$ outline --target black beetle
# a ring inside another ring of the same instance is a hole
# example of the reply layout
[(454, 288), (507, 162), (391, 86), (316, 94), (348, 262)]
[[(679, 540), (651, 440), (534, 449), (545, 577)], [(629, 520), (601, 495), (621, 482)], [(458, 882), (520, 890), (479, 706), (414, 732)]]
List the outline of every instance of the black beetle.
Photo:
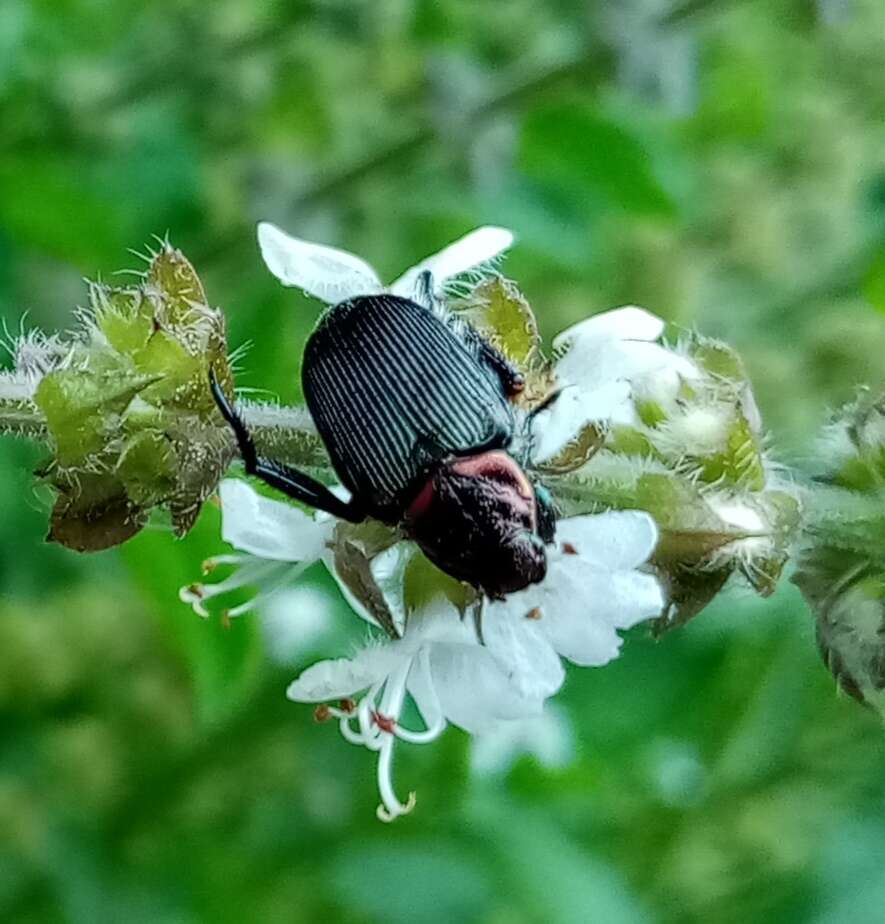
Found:
[(496, 598), (543, 580), (547, 570), (545, 544), (554, 540), (555, 514), (546, 490), (536, 490), (510, 452), (517, 428), (511, 399), (525, 387), (521, 374), (469, 324), (432, 307), (428, 280), (424, 281), (429, 307), (403, 297), (387, 294), (354, 297), (325, 310), (306, 345), (302, 367), (303, 393), (339, 481), (351, 492), (351, 500), (343, 501), (317, 480), (291, 467), (258, 456), (250, 434), (213, 377), (212, 390), (219, 409), (234, 431), (246, 471), (295, 499), (354, 523), (371, 517), (402, 528), (440, 569)]

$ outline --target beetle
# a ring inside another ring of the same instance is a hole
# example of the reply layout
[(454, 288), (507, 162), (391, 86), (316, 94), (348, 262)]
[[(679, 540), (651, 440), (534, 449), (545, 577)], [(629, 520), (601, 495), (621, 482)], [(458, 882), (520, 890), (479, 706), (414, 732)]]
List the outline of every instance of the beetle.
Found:
[(234, 434), (247, 472), (294, 499), (354, 523), (370, 517), (402, 529), (442, 571), (495, 599), (543, 580), (547, 566), (545, 545), (554, 540), (556, 512), (545, 488), (534, 485), (512, 453), (518, 430), (512, 399), (524, 389), (523, 375), (471, 325), (434, 304), (428, 273), (423, 285), (426, 304), (393, 294), (356, 296), (326, 309), (306, 343), (302, 366), (302, 386), (307, 405), (337, 476), (352, 496), (345, 501), (306, 473), (271, 459), (259, 457), (248, 429), (212, 375), (211, 386), (215, 402)]

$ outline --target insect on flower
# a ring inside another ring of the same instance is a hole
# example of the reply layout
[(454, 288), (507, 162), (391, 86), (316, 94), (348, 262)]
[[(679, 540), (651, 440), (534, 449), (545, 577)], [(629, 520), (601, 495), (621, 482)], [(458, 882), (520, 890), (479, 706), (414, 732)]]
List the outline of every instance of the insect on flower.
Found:
[[(526, 473), (531, 415), (516, 418), (512, 400), (525, 387), (522, 374), (469, 324), (447, 312), (431, 267), (419, 271), (408, 283), (414, 298), (384, 289), (364, 272), (357, 285), (372, 294), (353, 294), (327, 308), (307, 342), (302, 365), (302, 385), (307, 404), (339, 479), (352, 495), (346, 502), (306, 473), (258, 455), (246, 426), (214, 378), (211, 387), (219, 408), (233, 430), (247, 471), (294, 499), (355, 523), (370, 517), (402, 529), (441, 570), (496, 599), (543, 580), (547, 569), (546, 544), (554, 541), (556, 513), (545, 489), (534, 485)], [(270, 243), (289, 258), (320, 257), (341, 252), (299, 242), (266, 225), (258, 229), (267, 260)], [(283, 267), (278, 276), (307, 290), (303, 272), (290, 273)], [(453, 267), (452, 256), (467, 238), (439, 254)], [(460, 263), (459, 272), (487, 258)], [(468, 237), (491, 233), (498, 229), (482, 229)]]

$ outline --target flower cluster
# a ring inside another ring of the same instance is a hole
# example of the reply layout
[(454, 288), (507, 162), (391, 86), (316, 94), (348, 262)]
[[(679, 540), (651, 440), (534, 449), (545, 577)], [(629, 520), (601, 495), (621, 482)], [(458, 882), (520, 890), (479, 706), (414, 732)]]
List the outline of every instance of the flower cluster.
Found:
[(652, 514), (661, 532), (653, 561), (668, 593), (668, 614), (655, 626), (660, 632), (696, 616), (733, 574), (739, 574), (760, 594), (769, 595), (776, 586), (799, 524), (800, 493), (784, 470), (767, 456), (759, 412), (740, 359), (727, 345), (695, 334), (685, 335), (672, 348), (659, 344), (663, 322), (633, 308), (634, 339), (627, 353), (617, 341), (601, 342), (600, 317), (584, 321), (560, 335), (554, 345), (558, 352), (557, 377), (576, 388), (575, 406), (583, 406), (582, 393), (598, 384), (600, 371), (589, 367), (582, 357), (595, 344), (630, 382), (629, 393), (611, 417), (602, 447), (579, 471), (551, 483), (565, 509), (640, 508)]
[(137, 284), (119, 288), (97, 283), (90, 284), (88, 308), (79, 312), (79, 328), (66, 336), (46, 337), (35, 331), (13, 342), (14, 369), (0, 375), (0, 430), (45, 440), (52, 450), (52, 461), (43, 473), (57, 495), (48, 538), (79, 551), (92, 551), (121, 543), (143, 529), (152, 508), (166, 509), (179, 536), (192, 526), (205, 499), (212, 493), (232, 455), (231, 439), (216, 423), (217, 413), (207, 384), (210, 366), (226, 387), (232, 387), (222, 311), (209, 306), (202, 284), (187, 259), (163, 240)]
[[(206, 498), (220, 494), (224, 538), (234, 549), (204, 563), (212, 578), (180, 589), (180, 597), (202, 616), (237, 617), (273, 600), (278, 630), (282, 601), (310, 600), (309, 585), (291, 588), (314, 563), (324, 564), (352, 610), (353, 647), (307, 667), (288, 688), (291, 700), (316, 704), (316, 718), (336, 721), (345, 740), (376, 752), (381, 819), (390, 820), (409, 811), (415, 798), (399, 799), (392, 777), (394, 744), (432, 742), (451, 723), (488, 744), (475, 766), (494, 767), (522, 746), (551, 761), (563, 758), (570, 736), (546, 705), (565, 681), (564, 663), (600, 667), (619, 655), (621, 632), (647, 620), (658, 633), (693, 619), (733, 577), (765, 596), (773, 592), (802, 527), (804, 542), (795, 579), (815, 613), (819, 644), (833, 673), (848, 692), (885, 713), (885, 558), (885, 401), (868, 391), (833, 417), (821, 439), (813, 504), (771, 457), (744, 365), (727, 345), (689, 332), (667, 344), (661, 318), (632, 305), (597, 314), (565, 330), (545, 349), (532, 309), (517, 288), (494, 269), (514, 238), (505, 228), (481, 227), (406, 271), (387, 288), (369, 263), (345, 251), (297, 239), (264, 222), (257, 234), (266, 265), (279, 280), (329, 304), (385, 292), (418, 301), (485, 357), (494, 355), (474, 336), (476, 330), (520, 373), (511, 403), (515, 426), (508, 452), (552, 502), (543, 504), (545, 527), (555, 510), (555, 539), (546, 545), (546, 578), (506, 597), (492, 599), (438, 569), (402, 529), (371, 520), (353, 524), (260, 495), (245, 480), (223, 479), (238, 444), (209, 382), (230, 396), (235, 388), (222, 311), (209, 305), (197, 273), (183, 255), (163, 240), (135, 285), (119, 287), (93, 284), (75, 330), (65, 335), (24, 334), (9, 343), (14, 368), (0, 372), (0, 432), (45, 443), (50, 459), (37, 475), (56, 491), (49, 538), (84, 552), (120, 544), (138, 532), (159, 509), (179, 536), (191, 528)], [(241, 401), (237, 409), (261, 456), (306, 471), (340, 495), (328, 454), (307, 409)], [(292, 612), (305, 651), (316, 637), (319, 614)], [(533, 524), (531, 538), (540, 543), (541, 524)]]
[[(248, 584), (260, 587), (258, 597), (223, 612), (236, 617), (302, 573), (312, 562), (323, 560), (357, 614), (371, 627), (369, 641), (351, 656), (321, 661), (304, 670), (287, 691), (294, 701), (316, 703), (318, 718), (335, 719), (345, 740), (378, 753), (379, 816), (387, 821), (410, 810), (415, 796), (400, 800), (392, 784), (392, 755), (396, 739), (412, 743), (432, 742), (450, 723), (477, 735), (538, 716), (565, 680), (561, 658), (583, 666), (601, 666), (619, 654), (619, 631), (660, 615), (665, 603), (659, 582), (645, 567), (659, 537), (653, 518), (640, 510), (573, 515), (559, 520), (544, 582), (495, 601), (485, 601), (436, 569), (413, 544), (384, 526), (342, 524), (323, 514), (311, 516), (286, 503), (258, 495), (243, 481), (227, 480), (220, 485), (224, 537), (238, 552), (209, 561), (207, 567), (236, 564), (236, 571), (219, 583), (190, 585), (181, 597), (203, 615), (210, 600)], [(660, 321), (638, 308), (624, 308), (590, 320), (593, 337), (581, 348), (587, 366), (601, 368), (596, 379), (573, 382), (542, 357), (535, 332), (521, 349), (509, 334), (533, 329), (534, 321), (521, 297), (498, 276), (480, 271), (512, 241), (508, 232), (485, 227), (408, 270), (391, 290), (416, 296), (422, 275), (429, 272), (432, 298), (444, 298), (451, 283), (469, 270), (479, 284), (451, 306), (479, 326), (526, 373), (529, 397), (519, 413), (533, 416), (530, 460), (542, 471), (575, 469), (598, 448), (598, 435), (627, 413), (630, 394), (629, 372), (664, 350), (650, 341), (659, 335)], [(258, 235), (267, 265), (283, 281), (329, 302), (382, 290), (373, 269), (349, 254), (294, 239), (264, 223)], [(402, 717), (409, 700), (421, 723), (411, 728)], [(541, 404), (542, 379), (555, 398)], [(492, 308), (498, 323), (485, 323)], [(583, 438), (589, 427), (595, 439)]]

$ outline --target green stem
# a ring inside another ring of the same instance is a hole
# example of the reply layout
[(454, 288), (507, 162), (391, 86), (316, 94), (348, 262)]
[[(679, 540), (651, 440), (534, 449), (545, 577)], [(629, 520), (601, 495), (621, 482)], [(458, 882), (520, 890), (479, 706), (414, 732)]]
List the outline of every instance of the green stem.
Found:
[(0, 434), (4, 434), (35, 439), (45, 439), (47, 435), (45, 419), (37, 407), (30, 399), (18, 397), (10, 397), (4, 393), (8, 391), (0, 382)]
[(244, 420), (252, 435), (260, 454), (290, 465), (313, 470), (326, 470), (330, 468), (328, 456), (306, 408), (254, 403), (240, 405)]

